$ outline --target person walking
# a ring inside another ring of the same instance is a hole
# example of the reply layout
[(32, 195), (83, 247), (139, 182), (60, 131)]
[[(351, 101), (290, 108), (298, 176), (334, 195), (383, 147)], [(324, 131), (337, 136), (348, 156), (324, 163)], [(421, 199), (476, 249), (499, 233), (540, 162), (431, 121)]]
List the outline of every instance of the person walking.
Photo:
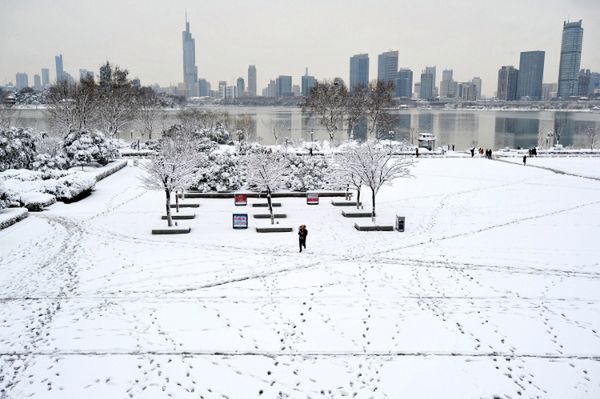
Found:
[(523, 165), (526, 166), (527, 155), (524, 155), (523, 158)]
[(470, 147), (471, 157), (474, 157), (475, 147), (472, 147), (471, 149)]
[(416, 154), (416, 158), (420, 157), (419, 156), (419, 149), (418, 146), (415, 150)]
[(302, 248), (306, 249), (306, 238), (308, 234), (308, 232), (305, 225), (304, 224), (299, 226), (298, 234), (299, 238), (299, 252), (302, 252)]

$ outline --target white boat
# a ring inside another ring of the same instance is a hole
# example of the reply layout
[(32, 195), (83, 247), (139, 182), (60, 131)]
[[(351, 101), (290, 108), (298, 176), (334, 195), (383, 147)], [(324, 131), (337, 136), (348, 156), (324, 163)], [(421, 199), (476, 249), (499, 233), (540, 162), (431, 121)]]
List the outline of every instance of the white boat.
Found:
[(425, 148), (431, 151), (435, 148), (435, 144), (436, 138), (433, 134), (434, 133), (423, 132), (425, 133), (420, 133), (418, 137), (418, 147), (421, 148)]

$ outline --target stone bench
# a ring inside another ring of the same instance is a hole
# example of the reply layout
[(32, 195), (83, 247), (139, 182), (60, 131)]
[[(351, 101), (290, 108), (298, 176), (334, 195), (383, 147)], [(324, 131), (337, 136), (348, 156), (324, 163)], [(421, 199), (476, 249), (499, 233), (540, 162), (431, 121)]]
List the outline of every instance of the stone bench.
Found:
[[(254, 203), (253, 202), (252, 207), (255, 207), (268, 208), (268, 203)], [(277, 202), (273, 202), (272, 205), (272, 207), (281, 207), (281, 203)]]
[[(270, 219), (272, 215), (268, 214), (255, 214), (254, 213), (253, 218), (258, 219)], [(285, 214), (277, 214), (277, 213), (273, 215), (275, 219), (280, 219), (287, 218), (287, 215)]]
[(344, 217), (353, 218), (369, 218), (373, 215), (372, 214), (371, 212), (349, 212), (343, 211), (341, 212)]
[(257, 234), (258, 233), (267, 233), (286, 232), (293, 232), (293, 228), (289, 227), (256, 227)]
[(361, 226), (356, 223), (355, 222), (354, 226), (357, 230), (362, 231), (394, 231), (394, 226), (390, 225), (369, 225)]
[(334, 206), (353, 206), (362, 205), (362, 203), (357, 204), (357, 202), (355, 201), (333, 201), (330, 203)]
[[(183, 220), (194, 219), (196, 215), (194, 214), (172, 214), (171, 217), (172, 220)], [(168, 219), (166, 215), (164, 215), (160, 217), (162, 220), (166, 220)]]
[(170, 228), (168, 227), (160, 229), (153, 229), (152, 232), (153, 235), (176, 234), (187, 234), (191, 232), (191, 228), (173, 227)]
[[(179, 204), (179, 208), (196, 208), (200, 207), (200, 204), (194, 203), (185, 203), (183, 204)], [(171, 204), (170, 207), (173, 208), (177, 208), (177, 205), (175, 204)]]

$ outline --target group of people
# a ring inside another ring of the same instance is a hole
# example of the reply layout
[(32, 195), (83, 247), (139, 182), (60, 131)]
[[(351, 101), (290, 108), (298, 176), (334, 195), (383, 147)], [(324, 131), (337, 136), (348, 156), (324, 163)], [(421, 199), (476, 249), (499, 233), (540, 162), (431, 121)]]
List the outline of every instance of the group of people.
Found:
[[(479, 155), (482, 156), (485, 154), (485, 157), (489, 159), (492, 159), (492, 149), (485, 149), (481, 147), (478, 150)], [(471, 157), (474, 157), (475, 153), (475, 147), (470, 147)]]

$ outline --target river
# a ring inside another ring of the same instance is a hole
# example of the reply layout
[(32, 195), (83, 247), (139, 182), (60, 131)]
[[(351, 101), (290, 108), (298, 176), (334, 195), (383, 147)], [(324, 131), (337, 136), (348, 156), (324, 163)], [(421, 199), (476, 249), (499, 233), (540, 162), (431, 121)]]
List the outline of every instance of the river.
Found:
[[(508, 147), (515, 148), (525, 148), (537, 145), (545, 147), (554, 143), (558, 135), (560, 144), (576, 148), (589, 148), (589, 140), (584, 131), (589, 128), (600, 129), (600, 112), (529, 111), (497, 110), (446, 110), (408, 109), (394, 112), (392, 125), (393, 139), (414, 142), (420, 132), (432, 132), (436, 137), (438, 146), (455, 146), (457, 151), (473, 146), (497, 149)], [(311, 139), (311, 129), (315, 140), (327, 140), (329, 136), (325, 130), (319, 127), (315, 120), (302, 112), (300, 108), (278, 107), (206, 107), (212, 110), (227, 111), (232, 116), (249, 115), (254, 123), (249, 132), (249, 139), (265, 144), (271, 144), (289, 142), (298, 142)], [(40, 109), (18, 109), (15, 116), (15, 125), (32, 128), (36, 131), (49, 131), (50, 135), (59, 133), (50, 132), (45, 112)], [(156, 124), (155, 135), (159, 134), (161, 130), (177, 122), (177, 110), (161, 110)], [(129, 140), (140, 138), (138, 124), (134, 122), (125, 128), (120, 137)], [(335, 132), (335, 141), (340, 142), (346, 140), (348, 136), (346, 132)], [(360, 137), (365, 135), (365, 131), (358, 128), (355, 135)]]

